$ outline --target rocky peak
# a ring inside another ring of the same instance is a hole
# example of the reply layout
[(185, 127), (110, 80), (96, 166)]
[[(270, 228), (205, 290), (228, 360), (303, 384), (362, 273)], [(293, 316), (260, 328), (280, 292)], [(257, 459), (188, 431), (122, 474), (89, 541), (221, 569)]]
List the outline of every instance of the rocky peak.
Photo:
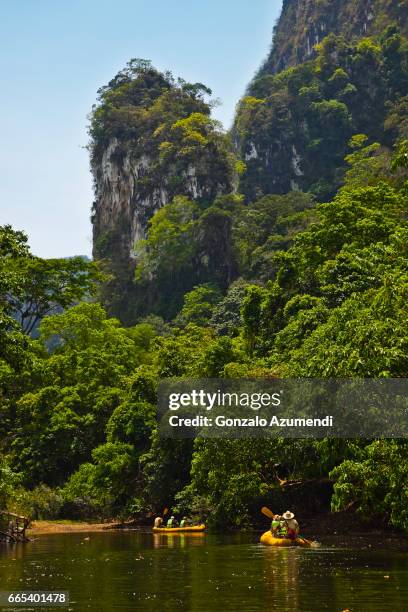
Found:
[(276, 73), (312, 58), (316, 55), (315, 47), (330, 33), (341, 34), (350, 39), (379, 33), (392, 21), (396, 23), (402, 33), (407, 33), (408, 2), (404, 1), (392, 0), (284, 0), (281, 15), (274, 29), (274, 36), (271, 50), (259, 73)]
[[(95, 259), (104, 259), (118, 280), (118, 287), (110, 287), (110, 295), (121, 293), (120, 300), (131, 302), (130, 296), (138, 242), (146, 237), (149, 221), (156, 211), (172, 201), (175, 196), (185, 195), (203, 207), (209, 204), (218, 196), (233, 191), (235, 184), (235, 159), (226, 136), (218, 123), (210, 117), (210, 107), (205, 98), (212, 93), (202, 83), (190, 84), (180, 79), (176, 81), (170, 73), (159, 73), (145, 60), (132, 60), (108, 85), (99, 91), (99, 102), (93, 109), (90, 130), (91, 167), (94, 179), (95, 198), (92, 217), (93, 229), (93, 251)], [(109, 309), (116, 314), (123, 314), (121, 307)]]

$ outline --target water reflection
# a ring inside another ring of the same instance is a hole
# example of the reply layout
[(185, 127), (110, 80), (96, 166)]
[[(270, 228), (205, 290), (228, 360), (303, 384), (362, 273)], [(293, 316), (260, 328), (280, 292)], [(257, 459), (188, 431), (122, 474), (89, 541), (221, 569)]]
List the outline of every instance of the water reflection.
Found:
[(264, 547), (263, 550), (265, 565), (264, 576), (265, 574), (265, 592), (269, 610), (297, 610), (299, 605), (299, 556), (303, 551), (293, 548)]
[(153, 548), (174, 548), (176, 547), (183, 548), (187, 546), (200, 546), (205, 544), (205, 532), (199, 532), (183, 533), (177, 532), (173, 534), (161, 534), (153, 533)]

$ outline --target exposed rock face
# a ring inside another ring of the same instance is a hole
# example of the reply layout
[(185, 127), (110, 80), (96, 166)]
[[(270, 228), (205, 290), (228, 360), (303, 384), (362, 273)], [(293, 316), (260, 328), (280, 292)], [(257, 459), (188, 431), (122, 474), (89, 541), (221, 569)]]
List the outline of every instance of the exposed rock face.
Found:
[(303, 62), (315, 56), (315, 48), (329, 33), (342, 34), (350, 41), (353, 37), (361, 37), (379, 33), (388, 23), (395, 22), (403, 34), (408, 32), (408, 2), (396, 0), (284, 0), (280, 18), (275, 28), (273, 45), (270, 54), (261, 69), (260, 74), (279, 72), (289, 67)]
[(100, 164), (93, 168), (96, 189), (93, 220), (94, 242), (96, 254), (99, 254), (97, 239), (104, 233), (114, 231), (120, 222), (122, 226), (122, 243), (123, 249), (130, 258), (134, 257), (136, 243), (145, 237), (148, 221), (155, 211), (170, 201), (170, 194), (162, 187), (153, 188), (147, 196), (143, 196), (136, 188), (137, 182), (148, 174), (151, 164), (150, 158), (145, 155), (133, 160), (129, 151), (124, 155), (120, 154), (121, 146), (117, 138), (113, 137), (104, 151)]
[(233, 190), (233, 185), (223, 184), (210, 185), (208, 180), (203, 182), (195, 167), (190, 164), (182, 174), (182, 183), (179, 189), (175, 192), (166, 183), (167, 177), (163, 177), (163, 184), (152, 188), (150, 192), (146, 194), (138, 190), (138, 182), (149, 176), (153, 162), (146, 154), (133, 160), (129, 152), (122, 156), (120, 152), (121, 146), (117, 138), (113, 136), (104, 152), (100, 164), (94, 168), (94, 177), (96, 188), (93, 221), (94, 236), (97, 250), (97, 238), (104, 232), (114, 230), (117, 226), (119, 218), (126, 226), (127, 232), (122, 235), (124, 245), (130, 257), (135, 257), (135, 247), (138, 241), (145, 238), (149, 220), (161, 207), (169, 203), (175, 195), (184, 195), (194, 200), (213, 199), (229, 190)]

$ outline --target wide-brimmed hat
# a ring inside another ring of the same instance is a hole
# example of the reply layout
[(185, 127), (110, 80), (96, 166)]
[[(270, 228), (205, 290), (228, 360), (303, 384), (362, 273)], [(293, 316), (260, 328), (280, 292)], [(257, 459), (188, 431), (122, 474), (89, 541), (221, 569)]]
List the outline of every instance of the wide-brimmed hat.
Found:
[(295, 515), (291, 512), (289, 511), (287, 511), (282, 515), (285, 520), (289, 520), (293, 519)]

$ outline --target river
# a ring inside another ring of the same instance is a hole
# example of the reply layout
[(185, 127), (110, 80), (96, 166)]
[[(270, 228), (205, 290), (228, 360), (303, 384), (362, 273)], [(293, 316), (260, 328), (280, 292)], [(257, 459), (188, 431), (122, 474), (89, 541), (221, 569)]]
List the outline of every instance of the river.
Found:
[(258, 534), (228, 535), (187, 535), (159, 536), (139, 531), (45, 534), (29, 544), (13, 546), (2, 544), (0, 548), (0, 590), (64, 590), (70, 592), (70, 610), (77, 612), (90, 611), (157, 612), (164, 610), (183, 612), (250, 612), (254, 611), (309, 612), (317, 610), (363, 612), (405, 612), (408, 608), (408, 553), (379, 550), (325, 547), (318, 549), (276, 549), (265, 547), (257, 543)]

